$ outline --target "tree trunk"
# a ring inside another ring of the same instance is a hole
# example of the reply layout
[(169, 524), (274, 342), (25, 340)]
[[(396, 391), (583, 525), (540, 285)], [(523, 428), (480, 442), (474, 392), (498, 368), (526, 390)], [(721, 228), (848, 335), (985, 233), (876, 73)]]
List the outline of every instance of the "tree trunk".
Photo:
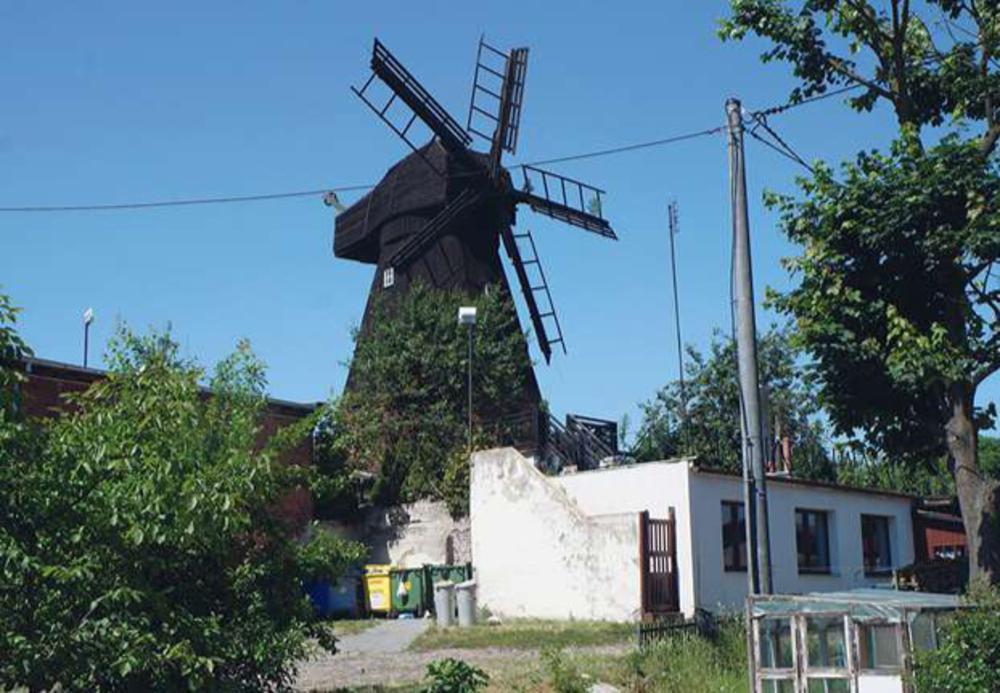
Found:
[(994, 584), (1000, 583), (1000, 483), (985, 477), (980, 471), (978, 465), (977, 434), (972, 417), (973, 410), (974, 390), (968, 383), (955, 383), (948, 390), (948, 403), (951, 415), (946, 427), (948, 449), (954, 463), (954, 474), (957, 494), (967, 537), (970, 577), (982, 576)]

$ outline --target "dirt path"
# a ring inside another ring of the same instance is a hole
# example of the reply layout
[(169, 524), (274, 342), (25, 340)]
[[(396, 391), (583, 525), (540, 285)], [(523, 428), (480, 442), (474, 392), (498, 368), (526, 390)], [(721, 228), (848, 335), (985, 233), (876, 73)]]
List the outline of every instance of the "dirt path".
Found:
[(400, 653), (406, 650), (414, 640), (430, 626), (431, 621), (426, 619), (400, 619), (384, 621), (373, 627), (356, 634), (341, 637), (338, 642), (338, 650), (343, 653), (376, 654)]
[[(301, 664), (296, 689), (303, 691), (333, 691), (340, 687), (345, 687), (380, 684), (393, 685), (417, 682), (424, 677), (427, 664), (435, 660), (451, 657), (462, 660), (479, 667), (492, 674), (512, 663), (538, 660), (539, 654), (537, 650), (494, 648), (478, 649), (444, 649), (425, 652), (340, 652), (334, 656), (322, 655)], [(566, 648), (567, 652), (614, 655), (628, 652), (629, 645), (620, 644), (579, 648)]]

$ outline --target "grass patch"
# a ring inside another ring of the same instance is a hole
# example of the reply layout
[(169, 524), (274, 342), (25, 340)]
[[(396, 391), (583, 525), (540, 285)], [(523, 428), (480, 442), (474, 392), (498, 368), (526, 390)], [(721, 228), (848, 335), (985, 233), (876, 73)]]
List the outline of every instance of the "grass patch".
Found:
[(710, 641), (693, 634), (677, 634), (642, 650), (634, 649), (623, 655), (563, 651), (558, 648), (544, 648), (540, 658), (513, 662), (492, 671), (489, 691), (518, 691), (522, 693), (582, 693), (598, 682), (608, 683), (622, 690), (642, 693), (748, 693), (744, 628), (739, 622), (724, 625), (717, 640)]
[(330, 622), (333, 628), (335, 636), (339, 637), (357, 634), (369, 629), (381, 622), (374, 619), (346, 619), (344, 620), (338, 620)]
[(634, 638), (635, 628), (634, 624), (596, 621), (555, 621), (535, 619), (518, 619), (496, 625), (480, 624), (467, 628), (440, 629), (433, 626), (419, 636), (409, 649), (417, 651), (431, 651), (441, 649), (470, 649), (493, 648), (538, 649), (546, 647), (579, 647), (625, 643)]
[(732, 622), (722, 626), (718, 637), (714, 642), (689, 633), (671, 636), (641, 651), (633, 652), (620, 660), (616, 679), (610, 682), (629, 690), (657, 692), (678, 691), (689, 691), (721, 693), (745, 693), (748, 689), (747, 659), (745, 633), (742, 622)]

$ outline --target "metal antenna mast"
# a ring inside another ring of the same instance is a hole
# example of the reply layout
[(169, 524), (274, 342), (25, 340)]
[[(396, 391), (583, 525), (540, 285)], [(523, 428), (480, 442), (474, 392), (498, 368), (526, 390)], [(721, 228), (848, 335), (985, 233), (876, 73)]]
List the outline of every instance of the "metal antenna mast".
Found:
[(745, 507), (748, 535), (748, 560), (755, 552), (756, 566), (756, 577), (755, 592), (769, 594), (773, 591), (771, 567), (766, 485), (755, 323), (744, 151), (742, 109), (739, 100), (731, 98), (726, 102), (733, 222), (733, 300), (736, 313), (738, 366), (741, 396), (741, 426), (743, 441), (744, 475), (749, 482)]
[(676, 201), (671, 201), (668, 206), (668, 213), (670, 248), (673, 291), (675, 326), (677, 342), (678, 370), (681, 404), (681, 417), (683, 422), (687, 417), (687, 399), (684, 375), (683, 350), (679, 304), (679, 297), (676, 265), (675, 242), (674, 237), (679, 233), (678, 206)]

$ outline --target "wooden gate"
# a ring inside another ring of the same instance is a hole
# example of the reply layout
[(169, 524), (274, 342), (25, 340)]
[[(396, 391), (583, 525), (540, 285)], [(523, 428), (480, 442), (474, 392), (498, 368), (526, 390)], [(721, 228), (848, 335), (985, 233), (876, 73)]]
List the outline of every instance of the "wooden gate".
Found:
[(677, 612), (679, 608), (676, 551), (675, 513), (673, 508), (669, 508), (667, 519), (650, 519), (648, 511), (641, 512), (639, 518), (640, 568), (640, 590), (642, 605), (642, 617), (648, 617)]

